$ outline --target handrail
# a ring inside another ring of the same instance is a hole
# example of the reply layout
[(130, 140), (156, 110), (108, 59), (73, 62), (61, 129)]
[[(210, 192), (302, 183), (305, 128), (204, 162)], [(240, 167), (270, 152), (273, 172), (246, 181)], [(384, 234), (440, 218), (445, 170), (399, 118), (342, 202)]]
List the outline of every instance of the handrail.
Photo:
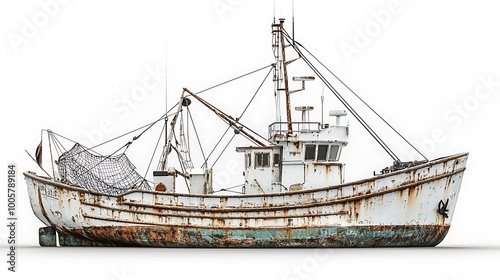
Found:
[[(321, 130), (321, 123), (319, 122), (291, 122), (292, 128), (292, 133), (301, 132), (320, 132)], [(286, 122), (274, 122), (269, 125), (269, 137), (271, 137), (275, 134), (288, 134), (289, 130), (288, 129), (288, 123)]]

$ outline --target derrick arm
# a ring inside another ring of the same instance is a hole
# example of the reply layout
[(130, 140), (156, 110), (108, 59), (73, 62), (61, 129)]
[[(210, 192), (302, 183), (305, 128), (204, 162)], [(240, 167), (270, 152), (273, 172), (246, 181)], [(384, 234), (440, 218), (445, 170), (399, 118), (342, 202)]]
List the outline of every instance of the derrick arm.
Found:
[(197, 95), (186, 88), (184, 88), (184, 91), (188, 93), (213, 112), (233, 128), (234, 128), (236, 133), (240, 133), (256, 144), (260, 146), (266, 146), (266, 145), (244, 130), (243, 131), (244, 126), (238, 123), (238, 121), (233, 119), (232, 117), (219, 110)]

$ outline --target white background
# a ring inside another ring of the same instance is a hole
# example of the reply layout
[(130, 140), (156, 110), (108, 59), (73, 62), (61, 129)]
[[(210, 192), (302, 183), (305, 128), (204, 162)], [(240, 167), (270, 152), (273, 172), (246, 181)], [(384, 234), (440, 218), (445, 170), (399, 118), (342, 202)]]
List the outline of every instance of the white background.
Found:
[[(290, 32), (291, 2), (268, 1), (222, 0), (188, 1), (40, 1), (5, 1), (0, 4), (0, 73), (1, 111), (0, 163), (6, 177), (7, 164), (13, 162), (18, 166), (18, 274), (7, 274), (7, 264), (0, 258), (2, 274), (19, 279), (35, 275), (60, 279), (143, 279), (153, 276), (164, 278), (191, 277), (314, 279), (345, 277), (399, 279), (499, 279), (494, 266), (499, 260), (499, 211), (497, 207), (500, 187), (498, 183), (500, 130), (500, 68), (499, 5), (494, 1), (295, 1), (295, 36), (392, 124), (431, 159), (460, 152), (469, 152), (470, 156), (451, 230), (439, 247), (430, 249), (297, 250), (191, 250), (157, 249), (41, 248), (37, 246), (37, 229), (42, 225), (32, 214), (21, 172), (31, 170), (42, 173), (23, 150), (33, 153), (40, 140), (40, 129), (50, 129), (76, 140), (88, 143), (109, 139), (153, 120), (164, 112), (165, 78), (161, 78), (141, 96), (133, 92), (153, 70), (164, 72), (167, 53), (169, 103), (173, 104), (185, 86), (195, 91), (272, 63), (270, 27), (273, 15), (287, 18), (287, 28)], [(392, 162), (352, 118), (348, 117), (351, 128), (350, 141), (343, 155), (347, 168), (348, 180), (366, 177)], [(247, 102), (237, 94), (253, 94), (265, 72), (261, 72), (256, 80), (232, 89), (218, 92), (210, 101), (236, 114)], [(252, 109), (261, 111), (244, 118), (260, 131), (266, 130), (273, 106), (264, 97)], [(144, 137), (146, 151), (133, 144), (130, 155), (140, 172), (145, 172), (156, 136)], [(310, 83), (307, 93), (293, 95), (297, 102), (313, 102), (304, 94), (321, 92), (320, 82)], [(399, 142), (394, 142), (395, 150), (403, 160), (414, 160), (413, 154)], [(6, 195), (6, 190), (0, 197), (0, 218), (6, 223)], [(326, 93), (325, 110), (340, 108), (338, 102)], [(0, 226), (1, 245), (6, 246), (6, 226)], [(207, 131), (217, 130), (220, 123), (212, 122), (201, 129)], [(343, 49), (349, 44), (357, 52), (347, 56)], [(380, 128), (390, 143), (395, 136)], [(205, 138), (209, 143), (217, 138), (212, 135)], [(223, 159), (220, 165), (224, 169), (229, 161)], [(318, 105), (311, 117), (318, 118)], [(291, 75), (311, 74), (304, 70)], [(489, 91), (482, 80), (490, 81)], [(239, 163), (241, 155), (232, 154)], [(2, 247), (4, 257), (8, 249)]]

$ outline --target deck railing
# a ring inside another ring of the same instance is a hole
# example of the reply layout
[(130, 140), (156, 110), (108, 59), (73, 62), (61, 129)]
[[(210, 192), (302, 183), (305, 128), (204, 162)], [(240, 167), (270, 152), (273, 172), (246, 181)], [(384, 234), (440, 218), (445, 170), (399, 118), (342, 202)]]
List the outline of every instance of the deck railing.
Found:
[[(299, 133), (303, 133), (320, 132), (321, 128), (321, 124), (318, 122), (292, 122), (292, 134)], [(288, 123), (286, 122), (275, 122), (269, 125), (269, 138), (270, 138), (275, 135), (286, 135), (288, 132)]]

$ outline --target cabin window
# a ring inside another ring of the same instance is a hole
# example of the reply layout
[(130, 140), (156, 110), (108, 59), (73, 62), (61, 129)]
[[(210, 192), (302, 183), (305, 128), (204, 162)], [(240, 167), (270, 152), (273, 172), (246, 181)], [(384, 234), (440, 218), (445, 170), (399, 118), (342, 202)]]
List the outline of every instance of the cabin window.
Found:
[(305, 160), (315, 160), (316, 152), (316, 145), (305, 145)]
[(251, 166), (251, 158), (252, 158), (250, 153), (248, 154), (246, 154), (245, 157), (245, 167), (248, 168)]
[(337, 145), (331, 145), (330, 147), (330, 151), (328, 159), (330, 161), (337, 161), (338, 157), (339, 146)]
[(265, 167), (269, 167), (270, 165), (270, 157), (269, 153), (255, 153), (255, 168), (260, 167), (260, 168)]
[(327, 154), (329, 146), (330, 145), (318, 145), (317, 161), (326, 161), (327, 159)]
[(263, 167), (269, 167), (270, 165), (270, 157), (269, 153), (264, 153), (263, 155), (262, 153), (263, 161)]
[(280, 165), (280, 154), (278, 153), (274, 153), (273, 162), (274, 166), (277, 167)]
[(255, 156), (255, 167), (260, 167), (262, 164), (262, 154), (260, 153), (256, 153)]

